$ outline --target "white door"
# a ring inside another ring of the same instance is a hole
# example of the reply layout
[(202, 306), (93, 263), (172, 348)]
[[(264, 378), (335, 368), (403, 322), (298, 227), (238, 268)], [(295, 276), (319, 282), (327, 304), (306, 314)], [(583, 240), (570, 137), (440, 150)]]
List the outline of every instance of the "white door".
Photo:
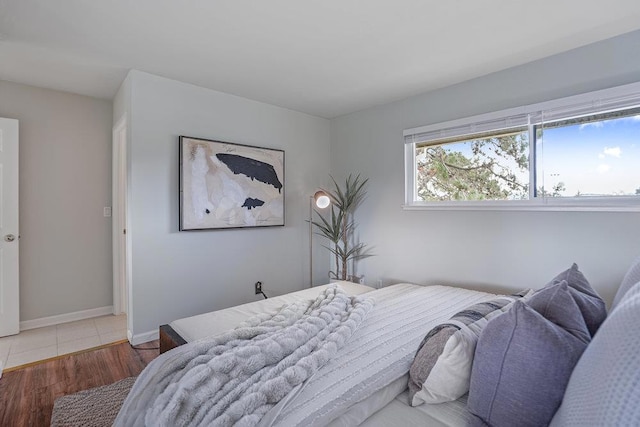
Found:
[(19, 251), (18, 206), (18, 120), (0, 118), (0, 337), (19, 333), (19, 265), (18, 261)]

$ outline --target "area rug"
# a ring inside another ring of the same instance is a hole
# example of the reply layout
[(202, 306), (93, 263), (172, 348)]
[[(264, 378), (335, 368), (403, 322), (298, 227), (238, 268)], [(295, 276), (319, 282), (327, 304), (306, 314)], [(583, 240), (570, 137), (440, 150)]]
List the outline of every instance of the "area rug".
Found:
[(56, 399), (53, 408), (51, 422), (51, 427), (111, 427), (124, 401), (135, 381), (136, 377), (130, 377), (111, 384), (86, 390), (73, 394), (60, 397)]

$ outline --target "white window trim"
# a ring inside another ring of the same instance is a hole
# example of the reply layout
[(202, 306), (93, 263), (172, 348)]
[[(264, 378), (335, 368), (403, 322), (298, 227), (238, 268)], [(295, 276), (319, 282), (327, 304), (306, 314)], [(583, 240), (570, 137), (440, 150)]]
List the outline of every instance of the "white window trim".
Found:
[[(640, 197), (632, 196), (588, 197), (538, 197), (527, 200), (497, 201), (453, 201), (449, 202), (433, 201), (414, 201), (416, 177), (415, 152), (416, 143), (411, 136), (469, 126), (478, 123), (497, 121), (510, 117), (516, 117), (524, 115), (539, 115), (543, 111), (545, 115), (560, 116), (573, 109), (590, 109), (597, 111), (611, 109), (640, 104), (640, 82), (630, 84), (525, 106), (508, 109), (404, 130), (403, 135), (405, 154), (405, 203), (402, 209), (409, 210), (487, 210), (516, 211), (567, 211), (640, 212)], [(535, 154), (535, 147), (530, 147), (531, 154)], [(534, 155), (530, 155), (530, 162), (534, 162)], [(530, 165), (531, 174), (536, 170)]]

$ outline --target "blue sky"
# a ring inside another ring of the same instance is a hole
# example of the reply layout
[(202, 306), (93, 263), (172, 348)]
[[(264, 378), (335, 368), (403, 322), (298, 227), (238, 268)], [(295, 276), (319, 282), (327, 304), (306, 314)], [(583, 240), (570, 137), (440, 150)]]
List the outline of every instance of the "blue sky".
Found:
[(625, 118), (545, 130), (538, 149), (543, 148), (538, 154), (538, 176), (538, 186), (542, 185), (542, 179), (548, 189), (560, 180), (566, 187), (565, 196), (574, 196), (579, 190), (583, 195), (608, 195), (635, 194), (635, 190), (640, 187), (640, 116)]

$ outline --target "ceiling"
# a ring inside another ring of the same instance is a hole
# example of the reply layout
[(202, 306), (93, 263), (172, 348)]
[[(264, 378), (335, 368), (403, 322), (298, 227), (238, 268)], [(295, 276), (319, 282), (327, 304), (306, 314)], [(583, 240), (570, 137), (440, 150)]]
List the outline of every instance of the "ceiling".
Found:
[(74, 0), (0, 0), (0, 79), (109, 99), (113, 97), (129, 69), (135, 69), (322, 117), (331, 118), (400, 99), (504, 69), (638, 29), (640, 29), (640, 0), (540, 0), (536, 2), (516, 0), (239, 0), (120, 0), (98, 1)]

